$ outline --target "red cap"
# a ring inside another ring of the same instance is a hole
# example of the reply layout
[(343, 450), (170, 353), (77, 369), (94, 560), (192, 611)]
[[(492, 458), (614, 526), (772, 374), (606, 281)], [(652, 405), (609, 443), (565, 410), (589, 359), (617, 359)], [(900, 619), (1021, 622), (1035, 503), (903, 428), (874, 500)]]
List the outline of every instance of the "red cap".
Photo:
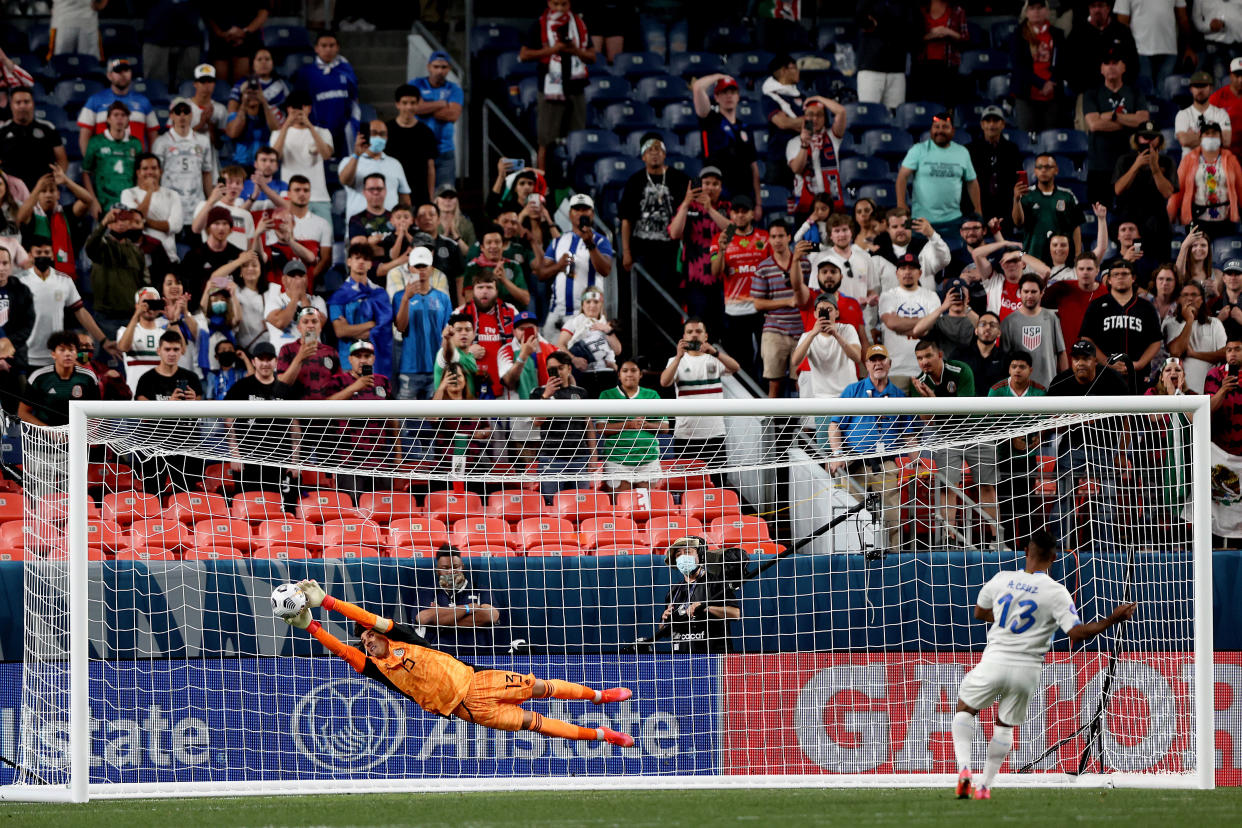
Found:
[(729, 89), (738, 90), (739, 88), (736, 80), (729, 76), (725, 76), (718, 80), (715, 85), (713, 91), (713, 95), (718, 95)]

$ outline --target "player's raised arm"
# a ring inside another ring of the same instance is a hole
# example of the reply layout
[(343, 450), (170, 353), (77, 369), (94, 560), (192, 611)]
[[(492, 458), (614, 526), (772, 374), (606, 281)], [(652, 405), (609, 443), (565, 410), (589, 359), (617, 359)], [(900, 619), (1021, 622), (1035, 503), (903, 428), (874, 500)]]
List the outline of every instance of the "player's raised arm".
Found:
[(358, 623), (382, 633), (387, 633), (392, 630), (394, 622), (390, 619), (384, 618), (368, 611), (356, 605), (336, 599), (328, 595), (315, 580), (303, 580), (297, 585), (306, 596), (309, 608), (322, 607), (327, 610), (333, 610)]
[(1109, 616), (1089, 623), (1076, 625), (1067, 631), (1069, 638), (1075, 641), (1083, 641), (1092, 639), (1107, 629), (1132, 617), (1136, 611), (1137, 603), (1132, 602), (1117, 606)]

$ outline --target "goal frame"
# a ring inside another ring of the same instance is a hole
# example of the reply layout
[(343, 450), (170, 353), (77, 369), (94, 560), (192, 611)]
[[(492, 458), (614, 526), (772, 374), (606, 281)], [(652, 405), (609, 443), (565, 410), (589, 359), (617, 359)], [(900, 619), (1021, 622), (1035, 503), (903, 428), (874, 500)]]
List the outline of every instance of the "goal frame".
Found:
[[(509, 401), (481, 401), (123, 402), (70, 402), (66, 435), (68, 443), (69, 637), (69, 782), (61, 785), (0, 785), (0, 800), (85, 802), (91, 798), (303, 794), (312, 790), (299, 780), (166, 783), (90, 783), (91, 739), (88, 675), (88, 557), (87, 542), (88, 423), (89, 419), (288, 418), (604, 417), (617, 415), (617, 402), (596, 400)], [(1195, 771), (1181, 774), (1002, 774), (1004, 786), (1211, 788), (1215, 787), (1214, 680), (1210, 506), (1210, 397), (1195, 396), (915, 399), (902, 412), (921, 415), (1056, 414), (1125, 415), (1184, 412), (1192, 417), (1191, 457), (1194, 659)], [(954, 778), (944, 774), (793, 774), (762, 776), (613, 776), (541, 778), (541, 784), (550, 789), (651, 789), (751, 787), (931, 787), (951, 784)], [(625, 412), (638, 416), (713, 416), (790, 417), (892, 414), (903, 402), (885, 399), (789, 399), (637, 400), (624, 402)], [(506, 778), (412, 779), (381, 780), (314, 780), (313, 792), (511, 790), (519, 780)]]

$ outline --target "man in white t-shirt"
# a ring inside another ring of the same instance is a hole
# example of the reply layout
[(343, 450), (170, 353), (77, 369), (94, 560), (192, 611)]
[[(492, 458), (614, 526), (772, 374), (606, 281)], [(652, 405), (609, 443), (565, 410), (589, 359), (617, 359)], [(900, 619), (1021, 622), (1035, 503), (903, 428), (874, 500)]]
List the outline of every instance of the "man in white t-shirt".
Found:
[[(1047, 574), (1056, 558), (1055, 540), (1045, 529), (1034, 531), (1027, 545), (1024, 571), (1000, 571), (980, 590), (974, 611), (975, 618), (989, 623), (988, 643), (978, 664), (961, 681), (952, 729), (955, 757), (960, 771), (956, 788), (958, 798), (990, 799), (990, 788), (1012, 745), (1014, 727), (1024, 724), (1031, 699), (1039, 689), (1041, 668), (1058, 626), (1074, 642), (1084, 642), (1134, 615), (1137, 603), (1119, 604), (1108, 617), (1084, 624), (1067, 589)], [(988, 745), (981, 784), (974, 790), (971, 769), (971, 755), (976, 715), (1000, 698), (992, 735)]]
[(829, 216), (826, 222), (828, 235), (828, 249), (812, 257), (813, 267), (809, 285), (813, 289), (821, 289), (817, 279), (818, 262), (827, 260), (836, 264), (841, 273), (840, 293), (856, 300), (862, 308), (867, 324), (874, 327), (877, 321), (876, 306), (881, 289), (880, 278), (882, 260), (876, 259), (854, 243), (853, 219), (845, 213), (834, 213)]
[(883, 343), (891, 358), (890, 381), (905, 393), (910, 393), (912, 376), (920, 373), (915, 356), (916, 340), (910, 335), (920, 319), (939, 307), (940, 299), (934, 290), (920, 286), (921, 271), (919, 259), (911, 252), (898, 257), (896, 268), (897, 286), (884, 291), (879, 298), (878, 309), (883, 329)]
[(64, 329), (65, 311), (71, 311), (78, 323), (107, 348), (113, 351), (112, 340), (106, 337), (84, 305), (73, 279), (54, 268), (53, 245), (49, 238), (36, 236), (30, 239), (29, 251), (31, 266), (19, 274), (19, 279), (31, 292), (35, 316), (27, 342), (27, 364), (32, 368), (52, 365), (53, 357), (47, 346), (48, 337), (53, 333)]
[(282, 175), (285, 181), (290, 183), (295, 176), (305, 177), (310, 185), (309, 208), (312, 213), (331, 223), (331, 198), (327, 188), (324, 166), (325, 159), (332, 159), (334, 152), (333, 137), (328, 129), (313, 125), (310, 119), (312, 105), (309, 95), (303, 91), (293, 91), (286, 100), (288, 114), (280, 129), (273, 137), (272, 147), (281, 155)]
[[(740, 370), (736, 360), (709, 343), (705, 323), (696, 317), (691, 317), (684, 322), (683, 337), (678, 342), (676, 355), (669, 360), (659, 379), (663, 387), (676, 386), (677, 398), (690, 397), (697, 399), (724, 399), (722, 377)], [(680, 460), (697, 460), (707, 463), (709, 467), (718, 467), (725, 462), (725, 441), (726, 429), (723, 416), (677, 416), (674, 430), (674, 452)]]
[(143, 215), (143, 233), (160, 243), (169, 259), (174, 262), (179, 260), (176, 247), (176, 237), (182, 228), (183, 220), (181, 196), (169, 188), (161, 186), (162, 172), (160, 158), (153, 154), (142, 154), (138, 159), (136, 175), (137, 185), (121, 192), (121, 204)]
[(844, 388), (857, 380), (858, 369), (862, 361), (861, 342), (853, 325), (840, 323), (837, 303), (831, 295), (821, 294), (816, 301), (817, 318), (813, 327), (802, 335), (793, 352), (790, 364), (800, 365), (803, 359), (809, 359), (810, 369), (799, 376), (799, 396), (806, 398), (838, 398)]
[(177, 193), (181, 200), (181, 212), (183, 220), (192, 219), (212, 188), (212, 177), (216, 168), (215, 155), (207, 135), (191, 130), (192, 103), (184, 98), (177, 98), (172, 103), (169, 120), (171, 128), (153, 141), (151, 152), (159, 158), (162, 166), (162, 185)]
[(290, 260), (284, 267), (281, 286), (271, 285), (264, 296), (264, 314), (270, 341), (278, 352), (287, 344), (300, 340), (296, 319), (297, 312), (303, 308), (314, 308), (321, 313), (321, 325), (327, 322), (327, 305), (321, 297), (308, 293), (307, 267), (299, 260)]
[[(1159, 89), (1164, 79), (1174, 73), (1179, 54), (1178, 45), (1179, 35), (1185, 39), (1191, 32), (1186, 0), (1116, 0), (1113, 11), (1120, 23), (1131, 28), (1139, 58), (1139, 75), (1151, 82), (1151, 88)], [(1188, 44), (1184, 51), (1192, 60), (1196, 60), (1192, 49)]]
[(245, 249), (249, 247), (255, 235), (254, 220), (250, 212), (241, 205), (240, 195), (248, 178), (244, 168), (236, 165), (232, 165), (221, 170), (222, 181), (217, 183), (211, 190), (206, 200), (201, 203), (194, 212), (190, 227), (192, 232), (200, 233), (204, 243), (208, 238), (208, 215), (213, 207), (219, 206), (228, 210), (232, 217), (232, 227), (228, 242), (239, 249)]
[(1200, 142), (1200, 133), (1205, 123), (1216, 123), (1221, 129), (1222, 146), (1227, 147), (1231, 145), (1232, 132), (1231, 119), (1227, 111), (1210, 103), (1209, 98), (1215, 88), (1212, 76), (1207, 71), (1196, 71), (1189, 79), (1189, 85), (1192, 101), (1190, 105), (1176, 114), (1174, 127), (1177, 139), (1183, 150), (1190, 150), (1198, 147)]
[(347, 187), (346, 216), (353, 216), (367, 208), (362, 189), (366, 178), (373, 174), (381, 174), (385, 180), (387, 191), (384, 209), (389, 211), (399, 203), (410, 205), (410, 188), (404, 173), (404, 168), (399, 161), (382, 151), (386, 146), (388, 127), (385, 121), (375, 119), (370, 122), (370, 138), (365, 138), (361, 132), (356, 137), (353, 155), (342, 161), (339, 167), (340, 182)]

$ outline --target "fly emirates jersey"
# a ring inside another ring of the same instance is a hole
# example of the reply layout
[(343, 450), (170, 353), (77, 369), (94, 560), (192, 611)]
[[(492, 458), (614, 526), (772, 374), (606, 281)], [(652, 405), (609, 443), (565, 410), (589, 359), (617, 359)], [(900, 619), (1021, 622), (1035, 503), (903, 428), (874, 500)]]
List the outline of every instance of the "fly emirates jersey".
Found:
[(1010, 571), (997, 573), (981, 590), (976, 603), (979, 607), (992, 609), (995, 620), (988, 632), (988, 643), (982, 657), (983, 662), (1020, 666), (1041, 665), (1052, 642), (1052, 636), (1058, 626), (1065, 632), (1082, 623), (1072, 599), (1066, 588), (1043, 572)]

